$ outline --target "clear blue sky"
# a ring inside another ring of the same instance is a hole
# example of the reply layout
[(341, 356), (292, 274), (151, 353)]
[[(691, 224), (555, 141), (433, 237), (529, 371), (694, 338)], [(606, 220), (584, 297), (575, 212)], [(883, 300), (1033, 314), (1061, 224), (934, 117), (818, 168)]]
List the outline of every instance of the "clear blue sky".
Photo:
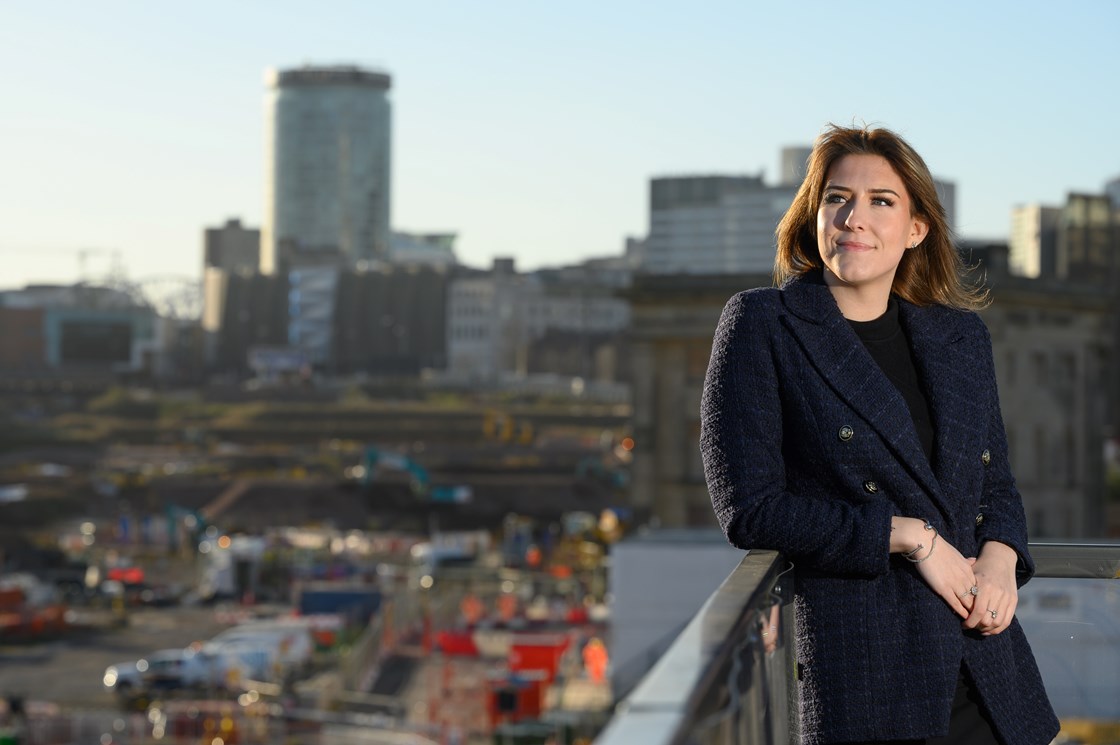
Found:
[[(494, 255), (515, 256), (522, 269), (620, 252), (624, 236), (646, 233), (648, 178), (664, 174), (776, 172), (781, 146), (809, 143), (827, 121), (884, 123), (908, 136), (938, 176), (957, 182), (959, 232), (970, 237), (1006, 237), (1011, 205), (1026, 202), (1061, 203), (1068, 191), (1097, 192), (1120, 171), (1119, 2), (759, 2), (438, 2), (105, 2), (6, 2), (0, 28), (0, 249), (5, 262), (0, 287), (78, 278), (78, 249), (116, 251), (130, 278), (200, 274), (202, 230), (233, 216), (259, 226), (263, 199), (263, 72), (265, 67), (352, 63), (386, 69), (394, 78), (393, 224), (398, 230), (458, 232), (461, 260), (486, 266)], [(109, 270), (110, 254), (90, 254), (85, 267), (92, 276)]]

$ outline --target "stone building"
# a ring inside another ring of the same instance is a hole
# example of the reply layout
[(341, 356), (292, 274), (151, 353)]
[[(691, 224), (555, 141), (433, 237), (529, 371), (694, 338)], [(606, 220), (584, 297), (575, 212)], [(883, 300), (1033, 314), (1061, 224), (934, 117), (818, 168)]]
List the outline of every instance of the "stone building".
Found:
[(974, 249), (971, 256), (981, 264), (993, 302), (982, 314), (991, 334), (1003, 414), (1008, 437), (1013, 471), (1024, 500), (1031, 538), (1085, 538), (1120, 533), (1120, 516), (1110, 516), (1107, 502), (1105, 445), (1116, 431), (1118, 389), (1116, 380), (1117, 348), (1117, 308), (1115, 291), (1096, 282), (1041, 277), (1036, 279), (1015, 276), (1007, 271), (1007, 247), (1001, 245)]
[(712, 526), (716, 525), (705, 483), (699, 445), (701, 394), (711, 350), (712, 337), (724, 303), (739, 290), (771, 285), (769, 274), (733, 275), (669, 275), (637, 274), (627, 295), (631, 305), (630, 360), (635, 448), (632, 469), (632, 505), (639, 515), (654, 518), (663, 527)]

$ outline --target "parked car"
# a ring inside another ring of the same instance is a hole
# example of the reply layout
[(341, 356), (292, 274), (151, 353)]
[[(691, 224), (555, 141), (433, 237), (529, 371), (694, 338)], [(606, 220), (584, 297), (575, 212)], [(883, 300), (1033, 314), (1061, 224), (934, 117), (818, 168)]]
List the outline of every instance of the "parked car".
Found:
[(158, 675), (167, 676), (172, 669), (180, 676), (184, 658), (187, 654), (187, 650), (178, 648), (160, 650), (138, 660), (113, 664), (106, 668), (103, 678), (103, 684), (109, 690), (126, 697), (148, 688), (146, 677), (153, 668)]

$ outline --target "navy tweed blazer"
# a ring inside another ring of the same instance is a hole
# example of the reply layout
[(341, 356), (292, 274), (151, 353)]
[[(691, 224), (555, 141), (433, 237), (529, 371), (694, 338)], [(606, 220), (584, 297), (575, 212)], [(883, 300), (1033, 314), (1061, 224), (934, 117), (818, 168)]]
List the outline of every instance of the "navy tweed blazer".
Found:
[(962, 663), (967, 667), (1001, 737), (1009, 745), (1039, 745), (1050, 742), (1059, 729), (1029, 646), (1017, 619), (1004, 633), (987, 637), (961, 628), (961, 619), (925, 584), (912, 564), (888, 551), (892, 515), (928, 519), (964, 556), (976, 556), (985, 540), (1005, 542), (1019, 553), (1019, 585), (1033, 574), (1022, 503), (1009, 468), (1007, 442), (998, 401), (990, 337), (978, 314), (939, 306), (919, 307), (899, 299), (900, 316), (931, 406), (935, 430), (935, 453), (932, 464), (923, 452), (906, 403), (860, 342), (818, 273), (790, 281), (782, 289), (764, 288), (739, 293), (727, 303), (716, 332), (703, 395), (701, 444), (707, 483), (717, 517), (730, 542), (740, 548), (779, 549), (794, 565), (802, 734), (805, 743), (921, 738), (946, 735), (956, 680)]

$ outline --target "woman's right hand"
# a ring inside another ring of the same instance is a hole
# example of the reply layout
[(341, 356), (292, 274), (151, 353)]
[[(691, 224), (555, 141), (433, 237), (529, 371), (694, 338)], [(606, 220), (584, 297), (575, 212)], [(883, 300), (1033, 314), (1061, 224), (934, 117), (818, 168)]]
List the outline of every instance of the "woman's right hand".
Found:
[(939, 536), (934, 544), (934, 530), (927, 530), (923, 520), (894, 516), (892, 520), (891, 553), (908, 553), (921, 544), (922, 548), (915, 553), (913, 558), (922, 560), (914, 565), (923, 579), (961, 618), (969, 618), (975, 597), (969, 590), (977, 585), (972, 566), (975, 560), (966, 559), (958, 550), (943, 537)]

